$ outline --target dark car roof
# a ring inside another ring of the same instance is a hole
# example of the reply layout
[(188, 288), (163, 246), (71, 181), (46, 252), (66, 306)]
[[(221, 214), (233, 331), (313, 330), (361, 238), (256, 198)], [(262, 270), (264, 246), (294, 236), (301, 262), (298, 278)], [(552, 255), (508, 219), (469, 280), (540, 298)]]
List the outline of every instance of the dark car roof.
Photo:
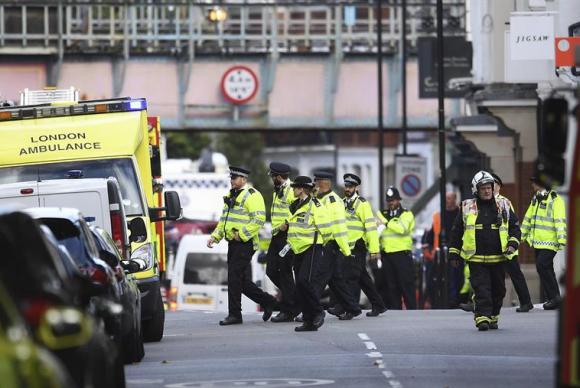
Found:
[(24, 294), (34, 294), (38, 292), (45, 292), (57, 295), (62, 294), (62, 289), (66, 287), (66, 283), (68, 276), (66, 270), (60, 261), (54, 248), (49, 245), (37, 222), (26, 213), (12, 209), (1, 209), (0, 214), (0, 244), (2, 251), (0, 258), (0, 275), (11, 292), (15, 290)]

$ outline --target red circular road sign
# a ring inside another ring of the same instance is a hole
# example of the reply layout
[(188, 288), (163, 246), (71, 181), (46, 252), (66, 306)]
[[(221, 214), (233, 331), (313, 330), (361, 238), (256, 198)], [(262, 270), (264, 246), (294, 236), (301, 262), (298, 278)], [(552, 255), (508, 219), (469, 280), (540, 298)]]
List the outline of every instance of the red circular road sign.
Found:
[(410, 197), (414, 197), (414, 196), (418, 195), (421, 189), (421, 180), (417, 175), (413, 174), (409, 174), (404, 176), (401, 180), (401, 188), (404, 194)]
[(256, 74), (249, 68), (245, 66), (238, 65), (230, 68), (223, 75), (221, 82), (221, 88), (224, 98), (228, 101), (234, 104), (244, 104), (254, 98), (258, 90), (259, 84)]

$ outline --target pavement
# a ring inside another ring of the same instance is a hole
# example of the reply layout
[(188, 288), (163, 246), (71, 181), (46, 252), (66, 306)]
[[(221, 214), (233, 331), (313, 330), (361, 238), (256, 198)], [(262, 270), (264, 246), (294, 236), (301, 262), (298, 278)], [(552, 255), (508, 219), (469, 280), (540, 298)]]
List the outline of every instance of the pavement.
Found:
[(478, 332), (474, 327), (472, 314), (457, 310), (389, 311), (377, 318), (369, 318), (362, 315), (351, 321), (341, 321), (327, 314), (325, 323), (318, 332), (295, 333), (296, 323), (264, 323), (258, 313), (244, 314), (244, 324), (225, 327), (218, 326), (218, 321), (224, 317), (224, 313), (202, 312), (173, 312), (166, 315), (165, 336), (160, 343), (146, 344), (146, 355), (143, 361), (126, 367), (127, 387), (294, 387), (303, 386), (366, 387), (470, 387), (554, 387), (555, 376), (557, 312), (542, 310), (539, 304), (530, 313), (516, 313), (514, 308), (502, 309), (499, 331)]

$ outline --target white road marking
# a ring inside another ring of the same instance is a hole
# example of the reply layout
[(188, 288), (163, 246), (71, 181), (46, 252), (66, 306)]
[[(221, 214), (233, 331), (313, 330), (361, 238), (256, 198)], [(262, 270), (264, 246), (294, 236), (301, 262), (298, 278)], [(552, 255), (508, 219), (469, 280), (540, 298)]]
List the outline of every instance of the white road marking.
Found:
[(370, 339), (367, 334), (363, 333), (359, 333), (358, 335), (360, 339), (366, 341), (370, 340)]
[(384, 376), (388, 379), (390, 379), (394, 377), (394, 374), (390, 371), (384, 371), (382, 372)]
[[(374, 342), (370, 341), (370, 337), (365, 333), (358, 333), (358, 337), (363, 341), (367, 350), (376, 350), (372, 352), (366, 353), (367, 357), (375, 359), (374, 365), (381, 369), (385, 368), (384, 362), (382, 358), (383, 357), (382, 353), (377, 350), (377, 346)], [(381, 372), (385, 378), (386, 378), (391, 388), (403, 388), (403, 385), (399, 381), (394, 379), (394, 375), (392, 371), (386, 370)]]
[(402, 385), (399, 381), (395, 380), (389, 380), (389, 383), (392, 388), (402, 388)]
[(374, 358), (382, 358), (382, 353), (378, 352), (372, 352), (365, 354), (369, 357)]
[(377, 348), (375, 344), (373, 342), (369, 341), (365, 341), (364, 343), (367, 349), (370, 350), (376, 350)]

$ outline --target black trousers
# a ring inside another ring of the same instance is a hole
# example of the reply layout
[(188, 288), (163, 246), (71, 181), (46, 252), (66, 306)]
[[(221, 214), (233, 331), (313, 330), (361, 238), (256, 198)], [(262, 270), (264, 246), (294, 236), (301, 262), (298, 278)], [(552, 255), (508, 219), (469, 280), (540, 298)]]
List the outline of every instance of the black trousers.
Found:
[(358, 302), (355, 298), (348, 286), (344, 276), (344, 268), (347, 260), (351, 258), (345, 258), (334, 241), (332, 241), (325, 246), (325, 254), (328, 258), (329, 268), (326, 274), (325, 281), (319, 291), (321, 294), (327, 284), (336, 299), (336, 302), (342, 306), (346, 311), (355, 314), (360, 314), (361, 310)]
[(272, 281), (280, 291), (281, 295), (280, 307), (280, 311), (295, 314), (299, 313), (299, 308), (295, 301), (295, 284), (293, 271), (294, 255), (292, 251), (288, 251), (284, 257), (280, 257), (279, 253), (287, 243), (287, 232), (280, 232), (272, 237), (267, 254), (267, 259), (266, 274)]
[(460, 302), (460, 291), (463, 285), (464, 281), (464, 263), (461, 259), (455, 267), (451, 262), (448, 266), (448, 306), (451, 308), (457, 308)]
[(506, 292), (505, 283), (505, 271), (504, 263), (477, 263), (469, 262), (470, 276), (470, 281), (474, 291), (474, 311), (476, 317), (483, 316), (490, 317), (499, 315)]
[(381, 310), (385, 308), (385, 304), (374, 284), (372, 279), (367, 271), (366, 264), (367, 249), (366, 248), (363, 240), (361, 238), (357, 243), (352, 251), (354, 258), (345, 258), (344, 269), (344, 276), (351, 295), (355, 296), (359, 295), (361, 290), (362, 290), (368, 298), (374, 310)]
[(228, 267), (228, 307), (230, 316), (241, 317), (241, 299), (242, 293), (255, 302), (259, 304), (263, 307), (273, 307), (277, 304), (274, 297), (260, 289), (256, 284), (252, 282), (251, 260), (254, 253), (254, 250), (252, 241), (245, 242), (231, 241), (229, 243), (227, 259)]
[(549, 301), (560, 296), (560, 293), (554, 269), (553, 261), (556, 254), (555, 251), (544, 249), (535, 249), (536, 263), (536, 268), (540, 278), (541, 285), (544, 291), (545, 296)]
[(401, 310), (402, 308), (401, 298), (404, 300), (406, 308), (410, 310), (416, 309), (415, 280), (415, 269), (410, 251), (400, 251), (391, 253), (382, 252), (383, 270), (384, 276), (386, 276), (389, 289), (391, 308)]
[(517, 294), (520, 305), (531, 304), (531, 299), (527, 283), (518, 261), (518, 256), (516, 256), (511, 260), (506, 261), (504, 265), (506, 271), (509, 275), (512, 281), (515, 290)]
[(315, 317), (323, 311), (320, 301), (320, 289), (325, 282), (330, 266), (323, 246), (316, 244), (305, 251), (296, 255), (296, 259), (300, 262), (300, 266), (296, 267), (297, 271), (296, 284), (296, 298), (302, 312), (304, 321), (311, 323)]

